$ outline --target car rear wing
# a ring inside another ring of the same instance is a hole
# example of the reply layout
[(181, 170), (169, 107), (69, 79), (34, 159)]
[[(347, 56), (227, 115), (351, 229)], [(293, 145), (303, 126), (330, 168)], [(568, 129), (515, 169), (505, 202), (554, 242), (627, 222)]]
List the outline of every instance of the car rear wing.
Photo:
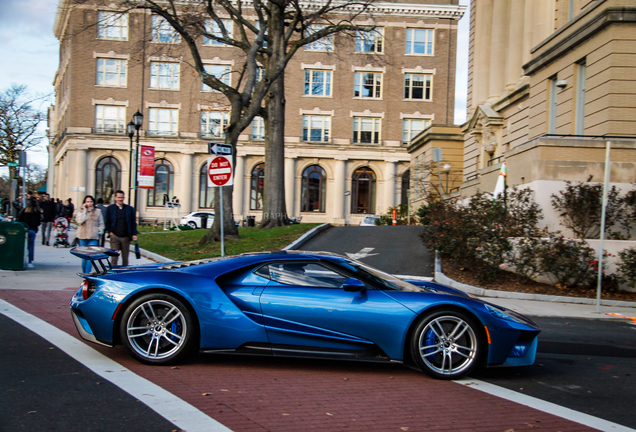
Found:
[(70, 249), (70, 253), (82, 259), (91, 261), (92, 264), (97, 274), (104, 274), (113, 269), (110, 261), (110, 257), (114, 257), (119, 256), (119, 252), (111, 249), (97, 246), (81, 246)]

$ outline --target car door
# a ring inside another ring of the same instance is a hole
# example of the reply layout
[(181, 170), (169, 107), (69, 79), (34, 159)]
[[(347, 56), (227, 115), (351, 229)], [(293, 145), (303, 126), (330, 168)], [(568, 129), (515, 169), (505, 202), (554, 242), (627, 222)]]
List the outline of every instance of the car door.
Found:
[[(295, 262), (268, 263), (267, 269), (260, 269), (260, 274), (268, 272), (270, 280), (260, 296), (261, 309), (268, 336), (274, 350), (274, 355), (309, 355), (339, 357), (369, 357), (386, 356), (388, 351), (393, 351), (396, 344), (402, 345), (404, 330), (412, 319), (413, 313), (380, 290), (371, 289), (369, 285), (357, 292), (347, 292), (341, 287), (350, 278), (342, 271), (319, 261)], [(401, 358), (401, 353), (391, 352)]]

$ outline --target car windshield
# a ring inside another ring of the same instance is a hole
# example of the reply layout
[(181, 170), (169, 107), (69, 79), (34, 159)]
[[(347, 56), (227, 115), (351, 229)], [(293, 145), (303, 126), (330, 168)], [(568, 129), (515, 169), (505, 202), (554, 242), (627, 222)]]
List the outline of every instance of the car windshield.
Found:
[(392, 275), (366, 265), (358, 261), (352, 260), (344, 260), (344, 267), (358, 275), (361, 279), (370, 281), (375, 284), (390, 290), (419, 292), (427, 292), (427, 289), (411, 284)]

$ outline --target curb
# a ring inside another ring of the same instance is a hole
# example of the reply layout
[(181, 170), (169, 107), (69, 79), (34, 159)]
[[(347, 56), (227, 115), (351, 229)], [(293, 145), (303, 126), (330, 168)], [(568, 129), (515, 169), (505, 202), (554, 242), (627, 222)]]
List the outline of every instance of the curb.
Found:
[[(536, 294), (512, 292), (484, 289), (455, 281), (442, 273), (441, 268), (441, 261), (436, 253), (434, 279), (436, 282), (456, 288), (468, 293), (481, 297), (512, 299), (540, 301), (546, 302), (579, 304), (596, 305), (596, 299), (584, 298), (565, 296), (558, 296), (542, 294)], [(599, 304), (603, 306), (620, 307), (627, 307), (636, 308), (636, 302), (632, 302), (613, 300), (604, 300), (602, 299)]]

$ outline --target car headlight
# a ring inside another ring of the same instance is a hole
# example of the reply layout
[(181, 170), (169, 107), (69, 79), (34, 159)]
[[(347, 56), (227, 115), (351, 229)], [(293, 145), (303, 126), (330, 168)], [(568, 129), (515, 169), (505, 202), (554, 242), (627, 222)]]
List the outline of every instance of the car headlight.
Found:
[(499, 309), (487, 304), (485, 306), (488, 311), (495, 317), (496, 317), (500, 319), (506, 320), (514, 322), (519, 322), (517, 319), (512, 316), (507, 314), (504, 310)]

